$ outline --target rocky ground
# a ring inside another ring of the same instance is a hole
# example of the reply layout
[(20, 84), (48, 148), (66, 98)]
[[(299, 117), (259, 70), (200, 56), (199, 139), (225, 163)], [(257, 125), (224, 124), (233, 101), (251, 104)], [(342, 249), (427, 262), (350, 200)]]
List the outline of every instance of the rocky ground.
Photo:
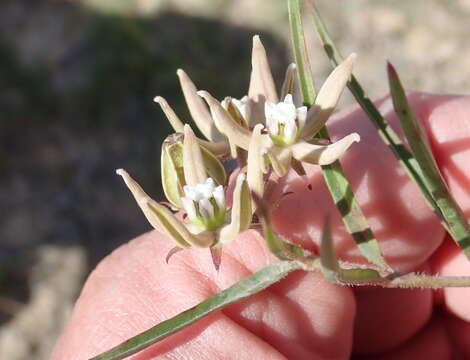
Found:
[[(165, 96), (183, 117), (187, 116), (174, 72), (179, 66), (188, 71), (198, 85), (222, 97), (229, 94), (239, 98), (245, 93), (249, 71), (250, 37), (260, 33), (270, 53), (273, 70), (280, 75), (289, 60), (287, 15), (282, 3), (250, 0), (85, 0), (77, 1), (53, 0), (2, 0), (0, 7), (0, 247), (0, 359), (45, 359), (64, 323), (85, 277), (101, 258), (125, 241), (149, 228), (128, 193), (114, 173), (115, 168), (123, 167), (132, 172), (153, 195), (159, 196), (159, 144), (169, 131), (160, 111), (151, 101), (155, 95)], [(470, 55), (470, 44), (467, 40), (467, 20), (470, 13), (470, 0), (444, 2), (437, 0), (392, 1), (382, 0), (318, 0), (317, 4), (344, 54), (355, 51), (359, 56), (355, 73), (373, 97), (386, 93), (385, 60), (389, 59), (395, 64), (408, 88), (433, 92), (465, 93), (469, 89), (470, 67), (466, 63)], [(312, 64), (318, 83), (326, 76), (329, 66), (314, 36), (309, 34)], [(342, 103), (353, 103), (347, 95)]]

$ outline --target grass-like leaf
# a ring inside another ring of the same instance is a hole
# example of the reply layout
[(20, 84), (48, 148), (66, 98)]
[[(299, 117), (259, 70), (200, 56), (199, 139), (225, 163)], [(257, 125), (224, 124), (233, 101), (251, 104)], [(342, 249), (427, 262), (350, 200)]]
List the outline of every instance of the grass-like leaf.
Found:
[(427, 139), (424, 131), (415, 116), (409, 104), (404, 90), (398, 75), (394, 67), (389, 63), (387, 67), (391, 95), (395, 111), (400, 121), (406, 137), (421, 168), (426, 186), (429, 190), (437, 206), (441, 210), (446, 228), (470, 260), (470, 226), (462, 210), (458, 205), (450, 193), (448, 188), (438, 168), (432, 153), (429, 148)]
[(92, 358), (91, 360), (114, 360), (123, 359), (144, 349), (151, 345), (192, 324), (206, 316), (211, 314), (229, 305), (246, 298), (266, 288), (282, 279), (291, 272), (300, 268), (300, 263), (289, 261), (281, 261), (268, 266), (245, 278), (231, 287), (191, 308), (155, 326), (111, 349), (99, 355)]
[[(414, 156), (406, 147), (387, 121), (383, 117), (363, 89), (355, 77), (353, 75), (348, 83), (348, 87), (358, 103), (375, 126), (379, 135), (384, 142), (391, 150), (399, 162), (418, 186), (428, 204), (442, 222), (446, 229), (463, 250), (470, 260), (470, 246), (469, 227), (467, 222), (461, 211), (446, 189), (447, 195), (443, 194), (438, 194), (440, 204), (437, 203), (437, 197), (433, 193), (435, 190), (429, 182), (428, 177), (424, 172), (429, 171), (424, 167), (429, 166), (425, 163), (421, 164), (421, 160)], [(316, 29), (323, 47), (333, 66), (336, 66), (344, 60), (331, 37), (316, 8), (313, 0), (307, 0), (311, 7)]]
[[(429, 205), (438, 216), (442, 219), (442, 214), (439, 208), (433, 199), (429, 190), (424, 183), (422, 171), (417, 161), (404, 145), (399, 137), (380, 113), (377, 108), (369, 98), (355, 77), (351, 75), (351, 78), (347, 85), (352, 94), (365, 113), (375, 126), (379, 135), (383, 141), (391, 150), (397, 159), (419, 187)], [(336, 66), (342, 62), (343, 58), (331, 37), (316, 8), (313, 0), (307, 0), (310, 6), (312, 13), (316, 30), (323, 47), (333, 66)]]
[(301, 8), (300, 0), (288, 0), (288, 5), (289, 21), (291, 29), (291, 38), (294, 50), (294, 55), (296, 63), (297, 72), (299, 79), (299, 83), (304, 101), (309, 106), (313, 105), (316, 96), (316, 92), (311, 71), (311, 69), (305, 42), (304, 33), (302, 26), (300, 6)]
[[(323, 175), (336, 205), (349, 232), (352, 236), (362, 253), (368, 260), (382, 268), (390, 270), (383, 257), (378, 242), (375, 238), (362, 212), (339, 162), (337, 161), (330, 165), (322, 166)], [(300, 0), (288, 0), (289, 18), (291, 29), (292, 39), (300, 85), (304, 104), (309, 107), (313, 105), (316, 96), (308, 58), (305, 43), (300, 11)], [(325, 127), (318, 133), (318, 137), (325, 139), (330, 139)]]

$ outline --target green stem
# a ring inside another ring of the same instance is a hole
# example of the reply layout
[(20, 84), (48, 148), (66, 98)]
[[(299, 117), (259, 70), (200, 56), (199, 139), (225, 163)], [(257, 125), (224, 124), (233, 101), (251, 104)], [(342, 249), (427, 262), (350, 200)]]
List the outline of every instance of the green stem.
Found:
[[(322, 166), (322, 170), (324, 178), (345, 225), (363, 254), (369, 261), (385, 269), (392, 271), (386, 263), (380, 250), (378, 242), (375, 238), (372, 231), (365, 218), (346, 177), (340, 163), (337, 161), (330, 165)], [(310, 70), (310, 65), (305, 44), (300, 9), (300, 0), (288, 0), (289, 18), (291, 30), (293, 46), (296, 60), (300, 86), (304, 104), (310, 108), (314, 103), (316, 94), (315, 95), (313, 80)], [(329, 140), (327, 129), (325, 127), (319, 132), (318, 137)]]
[(194, 307), (179, 314), (133, 337), (111, 349), (89, 360), (116, 360), (123, 359), (142, 350), (159, 341), (209, 315), (229, 305), (246, 298), (265, 289), (271, 285), (279, 281), (293, 271), (301, 268), (299, 263), (288, 261), (283, 261), (270, 265), (245, 278), (231, 287), (204, 301)]

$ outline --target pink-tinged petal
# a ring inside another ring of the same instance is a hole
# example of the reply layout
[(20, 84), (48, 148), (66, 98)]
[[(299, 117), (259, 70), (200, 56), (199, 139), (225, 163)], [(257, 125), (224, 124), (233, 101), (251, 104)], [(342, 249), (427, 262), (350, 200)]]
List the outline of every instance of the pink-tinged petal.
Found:
[(271, 71), (265, 49), (258, 35), (253, 36), (252, 63), (252, 70), (249, 89), (248, 96), (256, 101), (261, 99), (270, 101), (277, 104), (279, 101), (277, 94), (276, 89)]

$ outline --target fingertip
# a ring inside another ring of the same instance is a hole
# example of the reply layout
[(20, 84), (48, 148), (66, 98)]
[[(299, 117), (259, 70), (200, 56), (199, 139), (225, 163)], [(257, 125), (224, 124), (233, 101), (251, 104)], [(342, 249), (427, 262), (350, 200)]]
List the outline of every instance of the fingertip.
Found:
[[(444, 304), (448, 311), (464, 321), (470, 322), (470, 287), (465, 287), (463, 288), (446, 288), (443, 290)], [(439, 274), (443, 276), (470, 276), (470, 262), (463, 252), (459, 249), (454, 248), (452, 253), (448, 254), (447, 261), (441, 263), (440, 268), (437, 269)]]

